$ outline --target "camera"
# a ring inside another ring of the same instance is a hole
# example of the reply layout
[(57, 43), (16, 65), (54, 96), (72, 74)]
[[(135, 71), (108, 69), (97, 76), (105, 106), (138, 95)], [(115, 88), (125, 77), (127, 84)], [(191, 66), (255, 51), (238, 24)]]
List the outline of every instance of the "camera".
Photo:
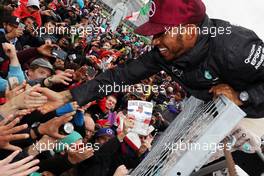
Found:
[(53, 57), (63, 60), (65, 60), (66, 59), (68, 55), (67, 52), (64, 51), (60, 49), (54, 48), (53, 48), (51, 53)]
[(19, 28), (24, 29), (25, 29), (25, 27), (26, 25), (20, 22), (18, 26)]

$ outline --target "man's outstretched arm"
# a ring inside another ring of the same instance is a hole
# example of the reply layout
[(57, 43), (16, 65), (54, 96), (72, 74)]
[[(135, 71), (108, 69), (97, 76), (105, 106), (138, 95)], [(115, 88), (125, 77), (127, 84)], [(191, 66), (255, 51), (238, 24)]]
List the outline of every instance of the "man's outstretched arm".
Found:
[(46, 113), (51, 111), (63, 105), (72, 100), (77, 101), (80, 106), (84, 105), (91, 101), (101, 98), (113, 92), (113, 85), (123, 87), (126, 85), (131, 85), (137, 83), (141, 80), (145, 79), (158, 72), (162, 70), (158, 63), (160, 59), (162, 59), (157, 50), (153, 50), (143, 55), (138, 58), (139, 59), (132, 60), (123, 65), (107, 71), (98, 75), (95, 79), (86, 82), (80, 86), (71, 90), (67, 90), (59, 93), (54, 92), (46, 88), (39, 88), (39, 91), (48, 97), (49, 101), (47, 104), (39, 108), (42, 113)]

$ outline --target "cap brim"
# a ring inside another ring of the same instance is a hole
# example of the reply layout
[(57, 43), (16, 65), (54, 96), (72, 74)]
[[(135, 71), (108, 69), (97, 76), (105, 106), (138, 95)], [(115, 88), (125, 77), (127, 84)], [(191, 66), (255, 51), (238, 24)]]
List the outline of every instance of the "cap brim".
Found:
[(97, 135), (96, 137), (100, 137), (105, 136), (114, 137), (114, 135), (106, 134), (99, 134), (101, 135)]
[(134, 32), (140, 35), (149, 36), (157, 34), (164, 32), (165, 32), (165, 28), (164, 25), (155, 23), (147, 22), (146, 23), (142, 25), (137, 28), (136, 28)]
[(46, 68), (50, 70), (51, 70), (52, 73), (55, 71), (54, 68), (52, 68), (48, 66), (39, 64), (34, 64), (40, 67)]
[(30, 4), (26, 6), (28, 7), (33, 6), (39, 9), (40, 11), (40, 7), (41, 6), (32, 4), (30, 5)]
[(17, 27), (19, 26), (19, 23), (15, 22), (8, 22), (8, 23)]

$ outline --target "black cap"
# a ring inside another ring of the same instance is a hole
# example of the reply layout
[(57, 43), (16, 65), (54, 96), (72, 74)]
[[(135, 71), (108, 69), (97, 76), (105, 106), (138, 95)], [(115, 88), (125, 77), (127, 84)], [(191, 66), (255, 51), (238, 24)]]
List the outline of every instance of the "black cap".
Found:
[(19, 25), (20, 21), (21, 20), (17, 17), (13, 16), (7, 16), (3, 19), (3, 23), (4, 22), (15, 25)]

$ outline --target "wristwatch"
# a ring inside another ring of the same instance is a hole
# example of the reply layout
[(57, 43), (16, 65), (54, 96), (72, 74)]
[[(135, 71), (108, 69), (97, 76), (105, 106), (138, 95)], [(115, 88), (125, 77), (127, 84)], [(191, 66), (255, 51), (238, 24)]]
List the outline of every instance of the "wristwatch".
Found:
[(239, 98), (243, 103), (248, 101), (249, 100), (249, 96), (248, 92), (244, 91), (242, 91), (241, 93), (240, 91)]
[(37, 136), (36, 140), (40, 140), (41, 139), (43, 135), (41, 134), (40, 133), (38, 129), (40, 125), (39, 121), (38, 123), (34, 123), (32, 126), (32, 129), (35, 134), (36, 138)]
[(47, 87), (51, 87), (53, 84), (52, 80), (53, 76), (47, 78), (48, 83)]
[(0, 123), (3, 119), (4, 121), (4, 118), (0, 113)]

